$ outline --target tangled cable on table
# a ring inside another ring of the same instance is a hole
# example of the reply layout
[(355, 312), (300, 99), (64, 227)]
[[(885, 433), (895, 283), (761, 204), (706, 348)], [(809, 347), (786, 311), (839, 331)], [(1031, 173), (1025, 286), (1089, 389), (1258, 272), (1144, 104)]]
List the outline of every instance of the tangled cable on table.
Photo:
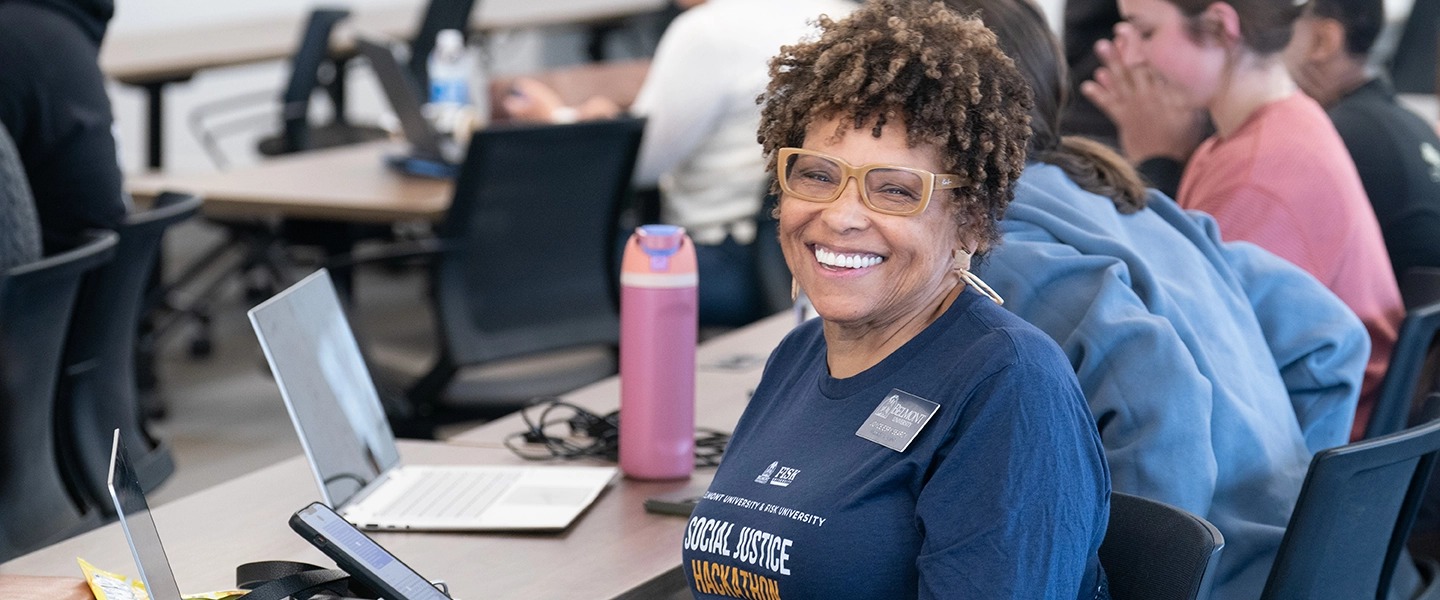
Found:
[[(584, 408), (555, 397), (541, 397), (530, 400), (520, 412), (526, 430), (509, 434), (504, 440), (504, 445), (521, 458), (534, 461), (594, 458), (613, 462), (618, 460), (620, 411), (599, 415)], [(729, 433), (707, 428), (697, 428), (695, 458), (697, 468), (718, 466), (730, 437)], [(556, 435), (555, 427), (567, 426), (565, 433)]]

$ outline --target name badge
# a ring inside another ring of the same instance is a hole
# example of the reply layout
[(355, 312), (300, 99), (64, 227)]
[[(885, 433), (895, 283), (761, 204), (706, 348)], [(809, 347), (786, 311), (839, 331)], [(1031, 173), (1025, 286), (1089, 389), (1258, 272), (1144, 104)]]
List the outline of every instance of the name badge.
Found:
[(930, 401), (897, 389), (892, 389), (875, 409), (856, 433), (860, 437), (899, 452), (904, 452), (939, 408), (939, 404)]

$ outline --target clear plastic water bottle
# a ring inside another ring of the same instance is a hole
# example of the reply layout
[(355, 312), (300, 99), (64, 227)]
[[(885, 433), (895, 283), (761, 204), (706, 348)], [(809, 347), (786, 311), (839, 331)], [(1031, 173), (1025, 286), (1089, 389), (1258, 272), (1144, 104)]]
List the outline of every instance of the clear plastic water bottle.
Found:
[(620, 353), (621, 398), (619, 437), (619, 463), (626, 476), (639, 479), (676, 479), (688, 477), (694, 470), (695, 355), (698, 324), (697, 265), (693, 244), (680, 226), (648, 225), (637, 229), (626, 245), (621, 272), (621, 330)]
[(437, 32), (435, 45), (428, 59), (428, 70), (430, 94), (428, 111), (439, 132), (453, 132), (457, 116), (463, 108), (470, 104), (470, 78), (474, 68), (472, 56), (465, 48), (463, 35), (459, 30), (448, 29)]

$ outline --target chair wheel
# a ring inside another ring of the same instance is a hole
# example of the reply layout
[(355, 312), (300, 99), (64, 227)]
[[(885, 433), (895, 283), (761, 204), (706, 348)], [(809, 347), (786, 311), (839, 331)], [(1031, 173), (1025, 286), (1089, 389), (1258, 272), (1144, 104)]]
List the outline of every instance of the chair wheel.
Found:
[(190, 342), (189, 355), (193, 358), (205, 358), (211, 356), (213, 349), (213, 345), (208, 336), (195, 338)]

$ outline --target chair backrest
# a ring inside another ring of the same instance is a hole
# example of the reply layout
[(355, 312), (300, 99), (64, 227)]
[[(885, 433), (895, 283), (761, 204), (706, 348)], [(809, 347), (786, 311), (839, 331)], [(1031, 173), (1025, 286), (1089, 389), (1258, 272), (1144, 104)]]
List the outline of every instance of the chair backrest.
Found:
[[(1381, 391), (1366, 427), (1365, 440), (1389, 434), (1404, 428), (1411, 413), (1415, 398), (1434, 390), (1430, 389), (1420, 389), (1422, 373), (1426, 372), (1426, 361), (1436, 359), (1429, 351), (1440, 327), (1440, 302), (1410, 310), (1403, 322), (1381, 387)], [(1426, 388), (1433, 387), (1434, 381), (1425, 383)]]
[(68, 328), (83, 275), (111, 257), (118, 235), (103, 231), (81, 247), (11, 270), (0, 293), (0, 362), (0, 386), (4, 401), (0, 403), (0, 562), (98, 524), (101, 518), (59, 466), (55, 436), (55, 393)]
[(1390, 66), (1392, 79), (1397, 90), (1402, 93), (1425, 94), (1434, 94), (1436, 89), (1437, 30), (1440, 26), (1440, 0), (1415, 0), (1410, 15), (1407, 20)]
[(1440, 267), (1410, 267), (1400, 279), (1399, 285), (1405, 307), (1409, 310), (1440, 302)]
[(1109, 580), (1111, 596), (1115, 600), (1191, 600), (1208, 597), (1214, 572), (1224, 545), (1223, 536), (1212, 524), (1200, 517), (1170, 505), (1140, 497), (1116, 492), (1112, 493), (1109, 525), (1099, 551), (1099, 558)]
[(475, 133), (457, 181), (454, 199), (439, 232), (448, 248), (435, 263), (433, 279), (444, 352), (459, 366), (576, 346), (619, 343), (613, 255), (619, 207), (629, 187), (644, 120), (624, 119), (557, 126), (495, 127)]
[(335, 25), (349, 16), (349, 10), (335, 8), (320, 8), (312, 12), (305, 28), (298, 48), (292, 57), (292, 69), (289, 81), (281, 99), (285, 143), (288, 151), (299, 151), (309, 147), (309, 134), (308, 111), (311, 94), (319, 83), (319, 69), (329, 55), (330, 37)]
[(773, 215), (778, 203), (778, 197), (774, 195), (767, 195), (762, 202), (762, 206), (756, 217), (756, 235), (752, 248), (757, 284), (764, 306), (764, 314), (772, 314), (794, 306), (791, 297), (792, 275), (785, 260), (778, 236), (778, 219)]
[(0, 122), (0, 271), (38, 260), (42, 251), (39, 223), (34, 201), (18, 150), (5, 127)]
[(1262, 595), (1262, 600), (1293, 600), (1347, 598), (1386, 598), (1394, 570), (1408, 536), (1440, 447), (1440, 420), (1431, 420), (1420, 426), (1381, 437), (1321, 451), (1314, 456)]
[(463, 32), (467, 31), (469, 20), (477, 0), (430, 0), (420, 27), (410, 45), (409, 73), (420, 90), (423, 90), (421, 98), (429, 99), (428, 68), (428, 58), (434, 46), (438, 32), (447, 29), (453, 29)]
[(86, 275), (66, 344), (56, 410), (62, 467), (72, 472), (90, 501), (106, 515), (115, 514), (106, 486), (114, 430), (119, 429), (144, 490), (151, 491), (174, 471), (174, 463), (167, 449), (146, 433), (135, 375), (135, 348), (151, 274), (167, 227), (196, 215), (203, 200), (195, 195), (166, 193), (157, 197), (153, 210), (130, 215), (118, 230), (119, 237), (113, 260)]

